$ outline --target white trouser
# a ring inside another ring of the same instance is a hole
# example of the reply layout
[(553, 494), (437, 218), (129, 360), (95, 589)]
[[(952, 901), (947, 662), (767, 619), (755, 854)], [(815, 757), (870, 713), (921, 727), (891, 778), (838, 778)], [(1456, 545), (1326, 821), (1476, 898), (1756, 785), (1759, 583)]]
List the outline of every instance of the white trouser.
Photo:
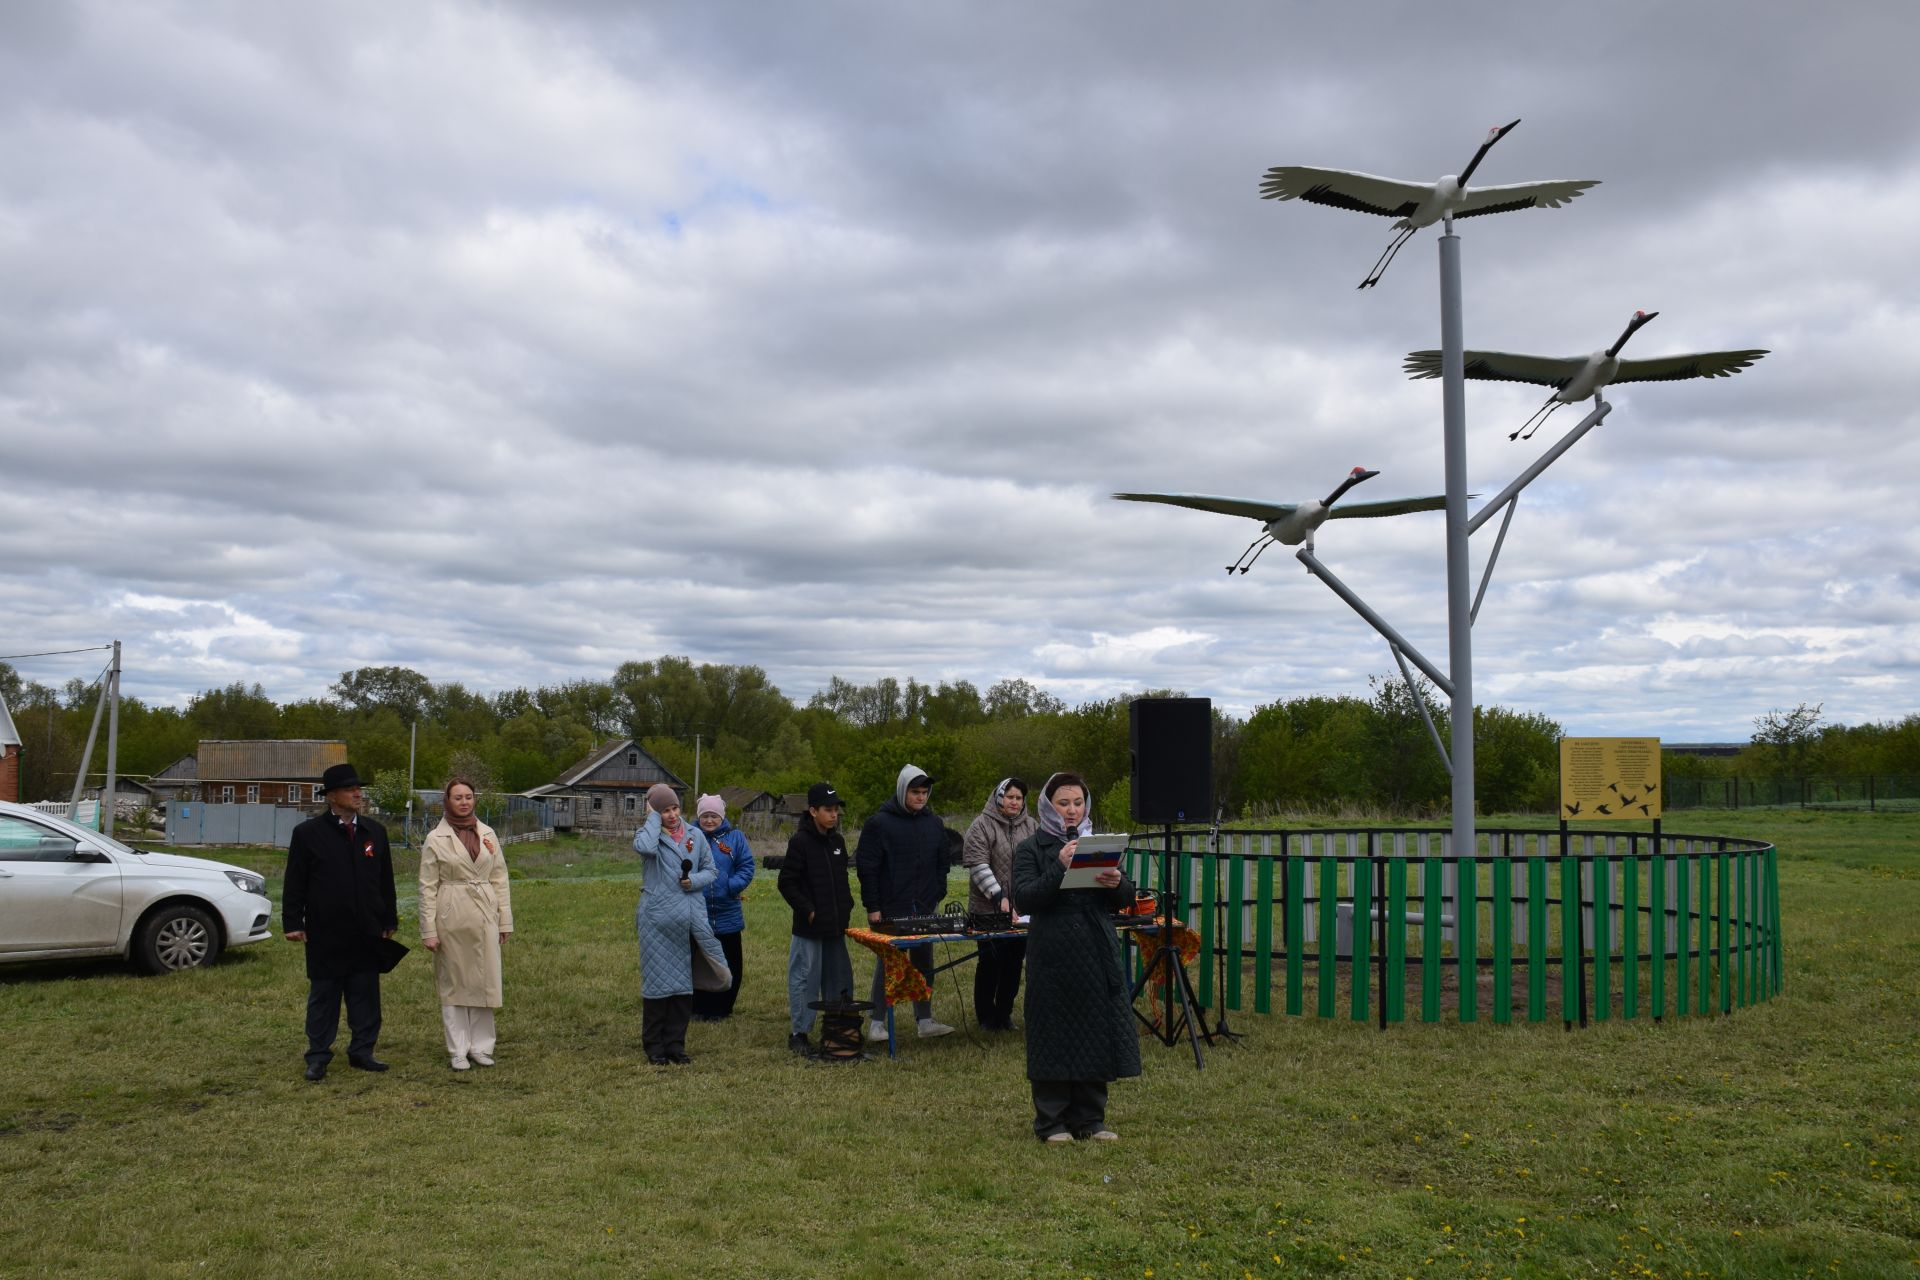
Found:
[(476, 1051), (489, 1057), (493, 1054), (496, 1040), (495, 1010), (489, 1007), (450, 1005), (441, 1005), (447, 1052), (453, 1057), (465, 1057)]

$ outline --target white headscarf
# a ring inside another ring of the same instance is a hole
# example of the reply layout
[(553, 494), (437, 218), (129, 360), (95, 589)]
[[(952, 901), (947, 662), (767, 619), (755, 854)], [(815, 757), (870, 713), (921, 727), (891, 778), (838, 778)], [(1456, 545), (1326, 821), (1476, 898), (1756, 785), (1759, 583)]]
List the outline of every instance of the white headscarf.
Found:
[[(1062, 776), (1057, 772), (1050, 776), (1040, 790), (1040, 795), (1034, 808), (1040, 827), (1046, 831), (1065, 840), (1093, 834), (1091, 795), (1087, 795), (1087, 809), (1077, 829), (1070, 833), (1052, 802), (1051, 795), (1055, 779)], [(1081, 783), (1084, 792), (1086, 787)]]

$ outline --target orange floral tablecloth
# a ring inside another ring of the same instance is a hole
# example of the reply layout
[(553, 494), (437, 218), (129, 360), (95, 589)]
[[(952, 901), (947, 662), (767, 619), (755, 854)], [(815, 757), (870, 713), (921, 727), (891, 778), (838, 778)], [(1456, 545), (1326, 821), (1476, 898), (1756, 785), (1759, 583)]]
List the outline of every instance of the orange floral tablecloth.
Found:
[[(1158, 928), (1154, 931), (1134, 931), (1133, 936), (1141, 954), (1142, 964), (1150, 967), (1159, 953), (1166, 924), (1165, 916), (1155, 916), (1150, 923)], [(1200, 940), (1197, 934), (1182, 921), (1175, 920), (1171, 932), (1177, 954), (1183, 967), (1192, 962), (1200, 952)], [(1149, 1023), (1157, 1028), (1162, 1020), (1158, 982), (1151, 982), (1144, 988), (1149, 1000)]]
[[(912, 963), (906, 950), (894, 945), (895, 936), (855, 927), (846, 930), (846, 937), (866, 947), (880, 958), (884, 967), (884, 989), (887, 1005), (930, 1000), (931, 992), (926, 979)], [(883, 1017), (876, 1009), (874, 1017)]]

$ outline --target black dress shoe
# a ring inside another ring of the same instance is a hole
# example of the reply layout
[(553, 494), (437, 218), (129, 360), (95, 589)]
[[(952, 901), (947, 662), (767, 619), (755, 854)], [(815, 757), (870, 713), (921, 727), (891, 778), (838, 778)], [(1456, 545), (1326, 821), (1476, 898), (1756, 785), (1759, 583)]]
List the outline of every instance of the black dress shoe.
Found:
[(306, 1066), (304, 1074), (306, 1080), (310, 1082), (319, 1082), (325, 1078), (327, 1070), (326, 1063), (311, 1063)]
[(648, 1064), (654, 1066), (662, 1066), (669, 1065), (669, 1059), (663, 1055), (648, 1055), (647, 1060)]
[(689, 1055), (682, 1052), (668, 1055), (667, 1060), (674, 1065), (690, 1065), (692, 1060)]
[(370, 1056), (348, 1058), (349, 1064), (354, 1069), (371, 1072), (383, 1072), (389, 1069), (389, 1065)]
[(798, 1032), (790, 1034), (788, 1045), (790, 1051), (803, 1057), (812, 1056), (814, 1050), (811, 1042), (807, 1034)]

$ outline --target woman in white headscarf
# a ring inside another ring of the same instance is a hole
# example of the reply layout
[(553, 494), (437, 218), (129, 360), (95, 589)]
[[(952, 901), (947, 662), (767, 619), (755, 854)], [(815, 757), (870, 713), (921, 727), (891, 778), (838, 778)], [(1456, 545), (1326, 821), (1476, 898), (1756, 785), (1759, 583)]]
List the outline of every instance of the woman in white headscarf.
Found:
[(1048, 1143), (1069, 1143), (1076, 1139), (1111, 1141), (1118, 1136), (1104, 1122), (1109, 1082), (1141, 1074), (1138, 1034), (1111, 914), (1132, 904), (1134, 888), (1117, 867), (1099, 872), (1095, 888), (1063, 889), (1061, 883), (1081, 835), (1092, 832), (1087, 784), (1075, 773), (1056, 773), (1046, 781), (1037, 807), (1040, 830), (1016, 848), (1013, 861), (1014, 899), (1030, 916), (1027, 991), (1025, 1005), (1027, 1065), (1034, 1106), (1033, 1130)]

